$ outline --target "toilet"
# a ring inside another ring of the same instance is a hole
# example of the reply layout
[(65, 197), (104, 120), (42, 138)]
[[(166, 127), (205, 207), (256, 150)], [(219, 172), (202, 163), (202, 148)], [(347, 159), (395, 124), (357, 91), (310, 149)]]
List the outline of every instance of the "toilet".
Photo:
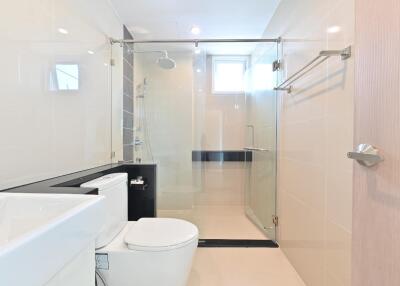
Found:
[(81, 187), (98, 188), (99, 194), (105, 197), (107, 217), (101, 232), (96, 241), (96, 267), (97, 271), (108, 286), (185, 286), (191, 269), (193, 259), (198, 243), (198, 230), (196, 226), (184, 220), (169, 218), (143, 218), (136, 221), (127, 222), (127, 173), (114, 173), (96, 179), (81, 185)]

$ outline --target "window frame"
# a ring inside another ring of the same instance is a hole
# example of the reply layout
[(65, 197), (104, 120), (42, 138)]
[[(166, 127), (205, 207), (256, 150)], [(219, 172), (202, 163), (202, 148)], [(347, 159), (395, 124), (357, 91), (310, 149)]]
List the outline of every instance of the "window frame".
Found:
[(241, 91), (219, 91), (215, 90), (215, 82), (216, 70), (218, 63), (240, 63), (244, 66), (243, 73), (243, 81), (245, 81), (245, 75), (247, 68), (248, 70), (249, 56), (242, 55), (244, 56), (224, 56), (218, 55), (216, 56), (212, 56), (212, 60), (211, 63), (212, 67), (211, 80), (211, 93), (214, 95), (240, 95), (245, 94), (245, 86), (243, 86), (243, 90)]

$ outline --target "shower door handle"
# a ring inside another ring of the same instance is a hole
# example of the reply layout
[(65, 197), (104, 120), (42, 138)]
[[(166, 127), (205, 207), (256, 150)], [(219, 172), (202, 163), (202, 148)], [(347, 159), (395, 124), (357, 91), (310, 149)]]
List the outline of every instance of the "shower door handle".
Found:
[(357, 150), (353, 152), (348, 152), (347, 155), (348, 158), (356, 160), (359, 164), (367, 167), (371, 167), (383, 161), (383, 157), (379, 155), (379, 150), (373, 146), (369, 144), (362, 144), (358, 145)]
[(252, 147), (245, 147), (244, 150), (247, 151), (254, 151), (265, 152), (269, 152), (270, 150), (262, 148)]

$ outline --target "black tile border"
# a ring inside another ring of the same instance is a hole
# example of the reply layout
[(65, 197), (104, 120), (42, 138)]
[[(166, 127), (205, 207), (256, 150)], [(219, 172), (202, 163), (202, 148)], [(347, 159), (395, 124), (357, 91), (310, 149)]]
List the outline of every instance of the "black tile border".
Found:
[(276, 241), (270, 240), (259, 240), (239, 239), (199, 239), (198, 246), (200, 248), (279, 248), (279, 246)]
[(250, 151), (235, 150), (231, 151), (209, 151), (197, 150), (193, 150), (192, 153), (192, 161), (195, 162), (242, 162), (246, 161), (247, 162), (251, 162), (252, 160), (252, 152)]

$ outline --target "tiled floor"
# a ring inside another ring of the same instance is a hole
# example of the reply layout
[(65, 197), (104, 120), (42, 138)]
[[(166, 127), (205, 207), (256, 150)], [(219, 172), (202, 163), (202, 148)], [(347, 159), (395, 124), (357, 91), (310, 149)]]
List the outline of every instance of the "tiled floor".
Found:
[(200, 234), (200, 238), (207, 239), (267, 239), (265, 235), (246, 217), (243, 206), (197, 206), (190, 210), (158, 210), (158, 217), (172, 217), (184, 219), (192, 222), (199, 228)]
[[(268, 248), (198, 248), (196, 254), (188, 284), (187, 286), (306, 286), (303, 282), (280, 249)], [(166, 217), (175, 217), (185, 219), (194, 223), (199, 227), (201, 238), (249, 239), (266, 239), (265, 235), (248, 219), (244, 213), (242, 206), (197, 206), (190, 210), (170, 210), (159, 211), (158, 215)]]
[[(195, 257), (190, 277), (187, 286), (306, 286), (280, 249), (270, 248), (198, 248)], [(185, 219), (191, 221), (199, 227), (201, 238), (251, 239), (266, 239), (265, 235), (246, 217), (242, 206), (198, 206), (190, 210), (170, 210), (159, 211), (158, 215), (166, 217), (175, 217)]]
[(303, 282), (280, 249), (268, 248), (198, 248), (193, 265), (191, 274), (187, 286), (306, 286)]

